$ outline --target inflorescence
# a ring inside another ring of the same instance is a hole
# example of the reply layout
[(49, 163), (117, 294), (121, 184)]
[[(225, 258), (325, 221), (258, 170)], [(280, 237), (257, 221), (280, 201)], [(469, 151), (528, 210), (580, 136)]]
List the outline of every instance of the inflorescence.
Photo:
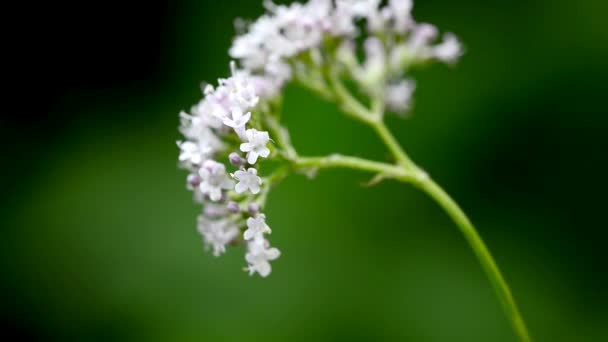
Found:
[[(224, 253), (228, 244), (246, 243), (247, 272), (265, 277), (271, 273), (270, 261), (277, 259), (281, 252), (271, 246), (266, 236), (271, 233), (263, 211), (269, 189), (297, 164), (298, 156), (290, 142), (287, 130), (280, 125), (280, 107), (283, 89), (289, 82), (295, 82), (330, 100), (335, 100), (355, 119), (372, 122), (386, 110), (398, 114), (408, 113), (416, 83), (406, 75), (412, 67), (432, 61), (454, 63), (462, 53), (461, 45), (453, 34), (448, 33), (438, 42), (438, 31), (433, 25), (415, 22), (411, 14), (412, 0), (312, 0), (306, 3), (295, 3), (288, 6), (265, 2), (266, 13), (254, 22), (237, 25), (241, 32), (234, 40), (228, 54), (237, 62), (231, 62), (231, 76), (218, 81), (218, 86), (205, 85), (203, 99), (188, 112), (180, 113), (183, 141), (178, 141), (180, 165), (189, 171), (187, 186), (194, 194), (195, 200), (204, 206), (198, 220), (198, 230), (215, 257)], [(360, 104), (346, 94), (354, 92), (369, 103), (376, 116), (361, 112)], [(272, 172), (265, 177), (261, 176), (261, 165), (266, 163)]]

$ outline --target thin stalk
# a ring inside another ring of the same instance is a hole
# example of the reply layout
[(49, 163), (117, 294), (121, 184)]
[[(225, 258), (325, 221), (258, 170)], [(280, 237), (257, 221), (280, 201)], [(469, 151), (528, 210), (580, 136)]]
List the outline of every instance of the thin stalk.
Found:
[(393, 155), (397, 162), (399, 164), (410, 170), (414, 171), (418, 169), (415, 164), (401, 147), (396, 139), (388, 129), (383, 121), (379, 121), (370, 125), (376, 132), (380, 137), (386, 145)]
[(418, 186), (442, 207), (458, 227), (474, 252), (477, 258), (489, 279), (501, 303), (505, 313), (510, 321), (516, 333), (522, 341), (527, 342), (531, 340), (525, 324), (513, 297), (510, 289), (489, 250), (472, 224), (465, 214), (453, 199), (436, 183), (412, 161), (383, 122), (372, 125), (399, 163), (416, 175), (412, 183)]
[(520, 340), (527, 342), (531, 340), (524, 321), (519, 311), (507, 282), (502, 275), (496, 263), (489, 250), (476, 230), (468, 218), (458, 205), (441, 187), (430, 178), (416, 183), (419, 187), (441, 206), (459, 228), (472, 249), (490, 281), (501, 303), (504, 310)]
[(373, 161), (357, 157), (347, 156), (336, 154), (335, 154), (324, 157), (299, 157), (294, 164), (295, 168), (302, 170), (302, 169), (329, 168), (347, 168), (370, 172), (382, 175), (388, 178), (396, 178), (404, 180), (413, 180), (413, 175), (407, 171), (400, 167), (390, 164)]
[(524, 321), (516, 304), (510, 289), (489, 250), (472, 224), (465, 214), (453, 199), (421, 169), (413, 162), (389, 130), (382, 119), (383, 113), (377, 112), (382, 108), (376, 103), (370, 111), (353, 97), (335, 74), (327, 72), (325, 75), (336, 99), (346, 114), (368, 125), (374, 129), (395, 158), (397, 165), (382, 163), (355, 157), (336, 155), (325, 157), (297, 158), (293, 165), (296, 169), (315, 168), (335, 168), (342, 167), (372, 172), (387, 178), (393, 178), (407, 183), (411, 183), (419, 187), (441, 206), (454, 222), (466, 239), (490, 281), (511, 324), (516, 334), (522, 342), (527, 342), (531, 340)]

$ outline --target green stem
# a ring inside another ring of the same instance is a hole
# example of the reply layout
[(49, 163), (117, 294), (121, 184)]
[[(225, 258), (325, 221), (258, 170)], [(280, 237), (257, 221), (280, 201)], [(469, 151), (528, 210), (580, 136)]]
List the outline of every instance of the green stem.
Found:
[(382, 108), (380, 104), (375, 104), (371, 111), (354, 98), (336, 75), (331, 73), (326, 71), (325, 76), (329, 85), (333, 89), (334, 96), (346, 114), (368, 125), (374, 129), (395, 158), (397, 165), (376, 162), (354, 157), (335, 155), (326, 157), (296, 158), (294, 165), (295, 169), (316, 168), (333, 168), (342, 167), (372, 172), (387, 178), (392, 178), (418, 186), (442, 207), (458, 227), (470, 246), (490, 281), (515, 332), (521, 341), (526, 342), (531, 341), (527, 328), (516, 304), (510, 289), (489, 250), (472, 224), (465, 214), (453, 199), (421, 169), (412, 161), (382, 120), (383, 113), (379, 112)]
[(412, 171), (416, 171), (418, 169), (415, 164), (401, 147), (397, 140), (391, 133), (383, 121), (379, 121), (371, 124), (371, 126), (377, 133), (384, 142), (391, 152), (399, 164)]
[(476, 230), (466, 215), (452, 198), (437, 184), (430, 178), (416, 183), (419, 187), (440, 205), (456, 224), (473, 250), (477, 258), (489, 279), (502, 305), (505, 312), (521, 341), (531, 341), (530, 337), (523, 319), (519, 311), (507, 282), (502, 275), (496, 263), (489, 250)]
[(327, 71), (325, 75), (337, 101), (341, 107), (344, 113), (358, 121), (371, 125), (378, 121), (377, 118), (371, 115), (369, 110), (354, 97), (352, 96), (350, 92), (335, 73)]
[(389, 178), (400, 179), (406, 181), (410, 181), (414, 178), (412, 174), (400, 167), (390, 164), (372, 161), (365, 159), (356, 157), (334, 154), (324, 157), (298, 157), (294, 165), (296, 169), (301, 169), (341, 168), (348, 168), (380, 174)]
[(458, 227), (473, 250), (477, 258), (489, 279), (501, 303), (504, 310), (512, 325), (514, 330), (521, 340), (526, 342), (531, 341), (526, 326), (513, 297), (510, 289), (489, 250), (472, 224), (465, 214), (453, 199), (423, 171), (411, 160), (402, 148), (383, 122), (372, 125), (399, 163), (405, 168), (414, 173), (415, 177), (412, 183), (418, 186), (439, 204), (455, 223)]
[(458, 227), (469, 244), (491, 283), (513, 328), (521, 341), (527, 342), (531, 341), (525, 324), (516, 304), (510, 289), (489, 250), (472, 224), (465, 214), (453, 199), (423, 171), (418, 168), (409, 158), (383, 124), (384, 129), (379, 130), (380, 135), (387, 144), (397, 159), (402, 161), (403, 165), (395, 165), (372, 161), (356, 157), (345, 156), (336, 154), (325, 157), (299, 157), (293, 164), (295, 169), (334, 168), (347, 168), (371, 172), (418, 186), (441, 206)]

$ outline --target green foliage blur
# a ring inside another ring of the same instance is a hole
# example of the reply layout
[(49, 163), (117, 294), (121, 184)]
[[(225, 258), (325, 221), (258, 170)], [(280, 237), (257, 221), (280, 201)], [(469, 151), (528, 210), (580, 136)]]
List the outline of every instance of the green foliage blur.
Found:
[[(243, 248), (232, 248), (219, 259), (205, 252), (195, 226), (199, 209), (185, 188), (185, 172), (177, 168), (178, 112), (199, 101), (201, 80), (212, 81), (229, 73), (227, 51), (234, 33), (232, 24), (235, 17), (255, 18), (262, 13), (261, 1), (189, 1), (172, 2), (170, 27), (163, 35), (158, 80), (153, 86), (140, 82), (92, 94), (73, 92), (64, 97), (54, 111), (75, 113), (74, 119), (35, 151), (36, 167), (23, 170), (9, 162), (3, 163), (4, 180), (19, 185), (8, 185), (0, 207), (0, 307), (3, 315), (42, 340), (94, 341), (516, 341), (490, 285), (463, 238), (438, 206), (414, 188), (389, 181), (370, 188), (362, 186), (372, 176), (347, 170), (324, 171), (314, 180), (292, 175), (270, 194), (267, 212), (273, 243), (283, 251), (269, 278), (249, 277), (244, 271)], [(416, 1), (414, 16), (460, 36), (467, 53), (455, 67), (433, 66), (416, 73), (418, 84), (412, 116), (406, 119), (389, 118), (390, 127), (411, 156), (451, 193), (473, 220), (500, 265), (536, 341), (608, 341), (608, 283), (605, 251), (606, 131), (606, 82), (608, 71), (607, 1)], [(305, 156), (338, 152), (387, 161), (388, 154), (370, 130), (338, 114), (336, 107), (294, 87), (287, 89), (284, 117), (297, 149)]]

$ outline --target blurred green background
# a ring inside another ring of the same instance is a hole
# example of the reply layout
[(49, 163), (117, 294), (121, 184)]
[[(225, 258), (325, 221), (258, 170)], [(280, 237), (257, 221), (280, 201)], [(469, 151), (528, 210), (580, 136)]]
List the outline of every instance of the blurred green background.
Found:
[[(270, 239), (283, 253), (267, 280), (242, 273), (244, 250), (235, 247), (219, 259), (205, 252), (194, 224), (199, 210), (184, 187), (185, 171), (177, 169), (178, 112), (200, 100), (199, 83), (227, 75), (233, 18), (260, 16), (263, 6), (257, 1), (189, 1), (155, 4), (135, 2), (129, 6), (116, 2), (73, 5), (66, 29), (55, 30), (42, 54), (25, 62), (25, 67), (51, 71), (51, 78), (21, 80), (25, 94), (1, 124), (4, 190), (0, 198), (0, 315), (3, 331), (25, 339), (80, 341), (516, 341), (486, 277), (454, 225), (434, 203), (412, 187), (389, 182), (370, 188), (360, 186), (371, 176), (346, 170), (323, 171), (315, 181), (292, 175), (271, 193), (267, 214), (273, 233)], [(608, 341), (608, 269), (606, 261), (606, 190), (608, 36), (607, 1), (416, 1), (415, 17), (457, 34), (468, 48), (457, 67), (434, 66), (418, 72), (414, 114), (408, 120), (388, 119), (393, 131), (415, 160), (454, 196), (476, 225), (508, 279), (535, 341)], [(288, 88), (284, 119), (301, 154), (313, 155), (339, 152), (385, 160), (388, 154), (370, 130), (337, 114), (336, 108), (296, 88)]]

